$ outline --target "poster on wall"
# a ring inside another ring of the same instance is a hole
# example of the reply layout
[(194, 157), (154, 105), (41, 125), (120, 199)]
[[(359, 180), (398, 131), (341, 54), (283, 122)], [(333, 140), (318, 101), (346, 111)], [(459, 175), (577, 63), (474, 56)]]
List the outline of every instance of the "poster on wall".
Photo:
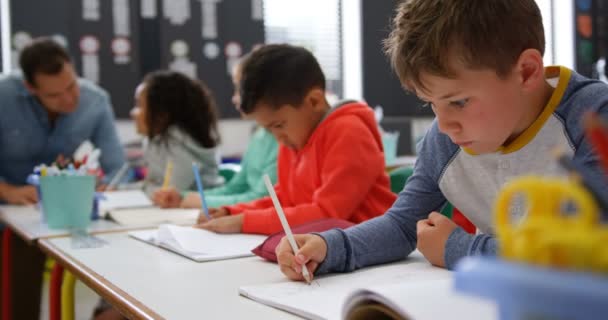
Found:
[(596, 1), (590, 0), (575, 0), (575, 40), (576, 68), (577, 72), (588, 77), (598, 77), (596, 68), (596, 64), (598, 57), (598, 47), (599, 45), (595, 25), (597, 23), (598, 17), (595, 8), (597, 5)]
[(191, 0), (185, 1), (161, 0), (163, 13), (158, 21), (158, 30), (161, 53), (160, 57), (161, 67), (181, 71), (204, 81), (212, 90), (219, 108), (221, 117), (240, 117), (230, 100), (233, 93), (231, 74), (233, 67), (244, 54), (248, 52), (256, 45), (264, 42), (264, 28), (259, 1), (225, 0)]
[(20, 49), (34, 37), (43, 36), (52, 36), (65, 45), (74, 59), (75, 65), (80, 75), (98, 84), (110, 93), (117, 117), (126, 119), (133, 104), (133, 91), (145, 73), (159, 69), (171, 69), (180, 71), (192, 77), (204, 80), (213, 92), (220, 110), (220, 117), (240, 117), (231, 102), (233, 88), (231, 80), (232, 69), (243, 55), (264, 41), (264, 29), (262, 0), (56, 0), (50, 1), (28, 0), (11, 0), (13, 60), (16, 62)]

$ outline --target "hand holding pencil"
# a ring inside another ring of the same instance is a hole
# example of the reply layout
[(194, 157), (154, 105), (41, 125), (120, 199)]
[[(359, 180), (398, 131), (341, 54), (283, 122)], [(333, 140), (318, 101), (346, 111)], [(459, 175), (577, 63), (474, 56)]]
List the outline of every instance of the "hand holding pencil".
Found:
[[(327, 252), (327, 246), (322, 237), (314, 234), (297, 234), (292, 236), (299, 249), (294, 253), (287, 236), (283, 237), (280, 242), (275, 251), (281, 272), (289, 279), (299, 281), (307, 281), (309, 284), (313, 279), (314, 273), (320, 264), (325, 260)], [(309, 281), (304, 277), (304, 269), (309, 275)]]
[(293, 280), (304, 280), (309, 284), (311, 283), (314, 271), (325, 258), (327, 250), (325, 242), (320, 236), (314, 235), (302, 235), (294, 236), (288, 223), (271, 181), (267, 174), (263, 178), (267, 189), (272, 200), (286, 235), (281, 241), (276, 250), (276, 254), (283, 273)]

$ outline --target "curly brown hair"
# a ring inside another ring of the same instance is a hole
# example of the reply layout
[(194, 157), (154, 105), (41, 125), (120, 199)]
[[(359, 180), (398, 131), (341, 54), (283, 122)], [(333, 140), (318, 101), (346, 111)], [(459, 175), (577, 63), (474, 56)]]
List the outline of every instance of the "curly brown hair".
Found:
[(157, 71), (147, 74), (143, 81), (145, 85), (147, 103), (146, 120), (149, 138), (159, 135), (165, 137), (170, 126), (176, 126), (183, 130), (202, 146), (206, 148), (212, 148), (218, 145), (220, 140), (217, 124), (218, 119), (215, 101), (210, 91), (202, 81), (194, 80), (180, 73), (172, 71)]

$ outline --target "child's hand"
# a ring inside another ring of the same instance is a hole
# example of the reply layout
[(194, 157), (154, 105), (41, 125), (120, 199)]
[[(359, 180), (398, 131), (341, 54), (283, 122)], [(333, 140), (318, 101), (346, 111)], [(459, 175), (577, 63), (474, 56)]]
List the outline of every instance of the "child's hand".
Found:
[[(222, 217), (230, 215), (227, 209), (223, 207), (219, 207), (221, 208), (209, 208), (209, 214), (213, 219)], [(200, 212), (197, 222), (199, 224), (206, 222), (208, 220), (202, 211)]]
[(444, 252), (445, 254), (445, 245), (448, 238), (451, 233), (457, 226), (454, 222), (436, 211), (429, 214), (429, 218), (417, 222), (417, 248), (431, 264), (441, 267), (445, 267)]
[(154, 192), (152, 199), (153, 203), (163, 208), (175, 208), (179, 207), (181, 200), (181, 195), (176, 189), (172, 188), (168, 188), (164, 189), (160, 189)]
[(195, 227), (200, 228), (219, 233), (240, 233), (242, 229), (243, 219), (243, 214), (236, 214), (238, 215), (227, 216), (213, 219), (196, 225)]
[(296, 256), (293, 251), (288, 241), (287, 237), (283, 237), (280, 242), (275, 251), (281, 271), (291, 280), (303, 281), (305, 280), (302, 274), (302, 268), (305, 264), (311, 275), (311, 281), (314, 273), (320, 263), (326, 258), (327, 250), (327, 245), (321, 236), (310, 234), (303, 235), (294, 235), (295, 240), (299, 248)]
[(194, 192), (190, 192), (185, 196), (181, 202), (180, 207), (183, 208), (201, 208), (202, 206), (202, 202), (200, 197), (199, 194), (198, 194)]

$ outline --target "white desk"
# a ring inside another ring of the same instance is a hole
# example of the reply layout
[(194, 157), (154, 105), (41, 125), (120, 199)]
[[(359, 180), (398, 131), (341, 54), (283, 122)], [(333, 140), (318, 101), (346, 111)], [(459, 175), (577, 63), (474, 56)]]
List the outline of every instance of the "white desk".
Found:
[[(9, 242), (13, 232), (30, 245), (34, 245), (40, 239), (52, 237), (63, 237), (71, 235), (68, 229), (49, 229), (47, 225), (42, 222), (41, 215), (35, 206), (14, 206), (2, 205), (0, 208), (0, 221), (8, 227), (3, 234), (3, 241)], [(88, 229), (89, 233), (96, 233), (131, 230), (135, 228), (131, 226), (123, 226), (113, 222), (105, 220), (92, 221)], [(6, 297), (2, 299), (2, 309), (6, 311), (11, 302), (12, 296), (9, 294), (13, 275), (9, 268), (2, 268), (1, 278), (5, 279), (2, 284), (2, 291), (5, 292)], [(2, 259), (6, 261), (10, 264), (12, 260), (12, 253), (10, 249), (8, 250), (2, 250)], [(56, 304), (51, 301), (50, 312), (53, 313), (60, 309), (60, 304)], [(55, 296), (59, 296), (61, 291), (61, 286), (57, 286), (51, 295)], [(71, 237), (66, 238), (71, 242)], [(10, 314), (6, 316), (10, 319)], [(58, 269), (57, 265), (54, 269)]]
[[(23, 238), (26, 242), (31, 243), (41, 238), (69, 236), (70, 234), (69, 230), (63, 229), (49, 229), (47, 225), (42, 222), (41, 215), (38, 211), (35, 206), (20, 206), (0, 205), (0, 220), (11, 228), (19, 237)], [(93, 234), (104, 232), (111, 232), (150, 228), (155, 226), (128, 226), (120, 225), (112, 221), (100, 219), (91, 222), (88, 231)]]
[(296, 318), (293, 315), (252, 301), (238, 295), (238, 286), (286, 281), (276, 264), (266, 262), (257, 257), (198, 263), (157, 247), (132, 239), (125, 233), (109, 233), (96, 236), (106, 241), (109, 245), (93, 249), (73, 249), (69, 238), (52, 238), (39, 240), (39, 244), (43, 251), (52, 256), (81, 280), (119, 309), (123, 314), (134, 318), (157, 319), (192, 319), (197, 318), (220, 319), (283, 319)]

